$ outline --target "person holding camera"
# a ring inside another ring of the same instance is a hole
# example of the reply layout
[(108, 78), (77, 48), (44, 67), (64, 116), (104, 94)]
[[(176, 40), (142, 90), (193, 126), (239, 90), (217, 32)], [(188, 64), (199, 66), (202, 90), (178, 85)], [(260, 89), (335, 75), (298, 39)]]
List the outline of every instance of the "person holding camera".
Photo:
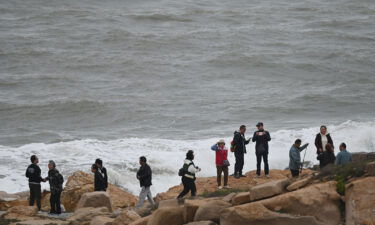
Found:
[(222, 139), (215, 144), (210, 149), (216, 152), (216, 159), (217, 177), (218, 189), (222, 189), (223, 188), (221, 185), (221, 176), (223, 172), (224, 174), (224, 188), (229, 188), (228, 183), (228, 172), (229, 162), (227, 158), (228, 154), (228, 150), (225, 146), (225, 141)]
[(195, 181), (196, 179), (195, 174), (201, 170), (199, 167), (195, 166), (193, 161), (194, 159), (194, 154), (193, 150), (189, 150), (186, 155), (186, 157), (182, 170), (183, 170), (182, 179), (182, 183), (184, 188), (182, 192), (178, 195), (178, 199), (182, 198), (187, 194), (190, 192), (192, 197), (196, 196), (196, 188)]
[(257, 172), (256, 170), (257, 177), (260, 177), (261, 173), (261, 162), (263, 157), (265, 175), (268, 179), (269, 175), (269, 170), (268, 157), (269, 149), (268, 142), (272, 140), (271, 139), (269, 132), (264, 130), (263, 124), (262, 122), (258, 122), (256, 126), (258, 130), (254, 132), (254, 134), (252, 140), (252, 141), (257, 143), (255, 147), (256, 151), (257, 165)]
[(233, 151), (235, 156), (235, 165), (234, 172), (233, 176), (236, 178), (247, 177), (243, 174), (244, 160), (244, 154), (246, 154), (246, 145), (250, 143), (250, 138), (248, 139), (245, 138), (246, 127), (245, 125), (241, 125), (239, 129), (239, 131), (235, 131), (234, 134), (231, 151)]

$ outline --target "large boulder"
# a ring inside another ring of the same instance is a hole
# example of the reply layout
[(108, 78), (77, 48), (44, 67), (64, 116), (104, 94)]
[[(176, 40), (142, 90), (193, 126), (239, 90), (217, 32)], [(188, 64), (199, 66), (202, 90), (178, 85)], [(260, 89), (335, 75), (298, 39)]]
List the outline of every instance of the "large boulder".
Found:
[(242, 192), (237, 194), (231, 199), (231, 203), (234, 205), (239, 205), (251, 202), (250, 197), (250, 193), (248, 192)]
[(186, 200), (184, 206), (183, 213), (184, 223), (188, 223), (194, 221), (195, 214), (199, 207), (207, 203), (207, 200), (204, 200), (197, 199), (193, 200)]
[(220, 211), (224, 209), (233, 206), (229, 203), (221, 200), (213, 200), (215, 201), (211, 201), (199, 207), (195, 214), (194, 221), (213, 221), (219, 223), (220, 217)]
[(148, 217), (142, 217), (142, 218), (135, 221), (129, 224), (130, 225), (147, 225), (148, 222), (151, 216), (146, 216)]
[(138, 220), (142, 218), (134, 211), (130, 210), (125, 210), (115, 219), (113, 224), (116, 225), (129, 225), (129, 224)]
[(163, 200), (158, 203), (158, 208), (171, 207), (179, 207), (181, 206), (180, 201), (179, 199), (169, 199), (167, 200)]
[(114, 225), (113, 223), (114, 219), (109, 217), (101, 216), (96, 216), (92, 221), (91, 219), (90, 225)]
[(220, 219), (220, 225), (250, 225), (248, 224), (257, 225), (293, 225), (300, 225), (304, 224), (311, 225), (324, 225), (319, 223), (314, 217), (310, 216), (296, 216), (280, 213), (274, 212), (268, 209), (262, 204), (258, 202), (254, 202), (246, 204), (229, 208), (222, 211)]
[(255, 186), (250, 189), (250, 201), (253, 201), (267, 198), (284, 193), (287, 185), (289, 185), (290, 181), (286, 178), (287, 179), (276, 180), (265, 183)]
[(109, 194), (105, 192), (89, 192), (91, 193), (87, 193), (83, 194), (76, 207), (76, 209), (88, 207), (98, 208), (99, 207), (107, 207), (110, 212), (112, 212), (112, 208), (111, 203), (109, 196)]
[(9, 219), (26, 219), (30, 217), (33, 217), (37, 215), (38, 211), (37, 207), (31, 206), (15, 206), (9, 209), (8, 209), (6, 213), (2, 215), (2, 218)]
[(82, 225), (82, 224), (87, 225), (85, 224), (89, 225), (91, 220), (95, 217), (98, 216), (104, 216), (109, 217), (112, 215), (109, 211), (107, 207), (94, 208), (92, 207), (88, 207), (86, 208), (80, 208), (75, 211), (72, 217), (71, 217), (67, 220), (73, 225), (77, 224)]
[[(0, 192), (0, 211), (6, 211), (11, 208), (15, 206), (28, 206), (29, 204), (29, 191), (24, 191), (26, 192), (21, 192), (13, 194), (9, 194), (5, 192)], [(41, 196), (42, 200), (42, 209), (45, 210), (49, 210), (50, 203), (49, 202), (49, 192), (45, 191), (43, 191)]]
[(375, 224), (375, 177), (367, 177), (354, 181), (346, 186), (345, 196), (346, 212), (346, 225), (369, 224)]
[(230, 203), (231, 203), (234, 196), (236, 196), (236, 193), (232, 192), (234, 193), (231, 193), (223, 197), (222, 200), (227, 202)]
[(183, 211), (181, 207), (165, 207), (156, 210), (148, 221), (147, 225), (182, 225), (184, 224), (183, 217)]
[[(94, 185), (93, 183), (94, 179), (93, 175), (81, 171), (77, 171), (71, 175), (68, 179), (65, 187), (61, 197), (61, 201), (64, 206), (66, 211), (70, 212), (74, 211), (76, 207), (78, 202), (83, 194), (94, 191)], [(112, 206), (114, 209), (121, 208), (125, 208), (130, 206), (134, 206), (137, 201), (137, 197), (111, 184), (109, 184), (107, 191), (111, 200)]]
[(192, 222), (185, 225), (216, 225), (218, 224), (212, 221), (199, 221), (197, 222)]
[(294, 191), (304, 187), (311, 182), (312, 182), (313, 178), (311, 177), (307, 177), (302, 179), (297, 180), (288, 186), (287, 187), (286, 189), (289, 191)]

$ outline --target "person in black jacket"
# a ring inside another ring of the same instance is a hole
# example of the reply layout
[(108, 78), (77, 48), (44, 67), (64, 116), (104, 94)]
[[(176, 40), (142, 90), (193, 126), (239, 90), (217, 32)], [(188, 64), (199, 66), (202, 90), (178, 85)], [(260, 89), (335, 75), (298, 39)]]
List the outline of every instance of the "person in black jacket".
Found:
[(326, 150), (325, 146), (328, 144), (331, 144), (333, 148), (333, 145), (334, 147), (332, 139), (329, 133), (327, 133), (327, 127), (323, 125), (320, 128), (320, 133), (317, 134), (315, 140), (315, 145), (317, 149), (317, 153), (318, 155), (321, 153), (325, 152)]
[(95, 163), (98, 167), (98, 170), (102, 175), (104, 179), (105, 189), (105, 191), (104, 189), (105, 192), (108, 187), (108, 180), (107, 171), (105, 167), (103, 167), (103, 162), (102, 160), (98, 158), (99, 159), (96, 159)]
[(103, 176), (99, 171), (99, 169), (97, 165), (96, 164), (92, 164), (91, 170), (94, 174), (94, 191), (105, 191), (106, 187), (105, 186), (105, 181)]
[(239, 131), (235, 131), (233, 140), (235, 159), (235, 167), (234, 174), (235, 178), (246, 177), (243, 173), (244, 159), (244, 154), (246, 154), (246, 146), (250, 141), (250, 139), (246, 140), (245, 137), (246, 127), (245, 125), (241, 125)]
[(60, 198), (63, 188), (62, 186), (64, 181), (63, 177), (56, 168), (56, 163), (52, 160), (50, 160), (48, 165), (49, 171), (48, 170), (48, 175), (49, 176), (44, 179), (49, 181), (51, 194), (50, 197), (50, 203), (51, 207), (50, 212), (52, 214), (61, 214), (61, 205)]
[(150, 189), (151, 184), (152, 186), (152, 171), (150, 167), (147, 163), (147, 161), (146, 157), (142, 156), (141, 156), (139, 160), (139, 162), (141, 166), (139, 170), (137, 172), (137, 179), (138, 179), (140, 183), (141, 191), (139, 196), (139, 200), (136, 206), (136, 208), (140, 208), (143, 204), (146, 197), (153, 207), (155, 204)]
[(334, 164), (336, 158), (334, 152), (334, 146), (329, 143), (328, 143), (325, 148), (326, 148), (326, 151), (320, 153), (317, 158), (320, 162), (320, 166), (321, 170), (323, 168), (329, 164)]
[(41, 176), (41, 170), (39, 166), (38, 167), (39, 160), (37, 156), (36, 155), (32, 155), (30, 159), (32, 164), (29, 165), (27, 169), (25, 174), (29, 181), (30, 196), (29, 201), (29, 205), (33, 207), (35, 200), (37, 204), (37, 205), (39, 212), (41, 209), (41, 182), (45, 182), (45, 181)]
[(252, 140), (254, 142), (256, 142), (255, 151), (257, 159), (257, 177), (260, 177), (261, 173), (261, 163), (263, 157), (264, 166), (264, 169), (266, 177), (269, 177), (269, 170), (268, 157), (269, 149), (268, 142), (272, 140), (271, 139), (269, 132), (264, 130), (262, 122), (258, 122), (256, 126), (258, 130), (254, 132), (254, 134)]

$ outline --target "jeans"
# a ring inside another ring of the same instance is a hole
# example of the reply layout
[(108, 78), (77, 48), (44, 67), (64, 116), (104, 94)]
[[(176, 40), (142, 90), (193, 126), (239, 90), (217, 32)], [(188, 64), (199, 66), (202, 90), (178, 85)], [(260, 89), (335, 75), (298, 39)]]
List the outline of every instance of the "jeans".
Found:
[(35, 184), (29, 183), (30, 195), (29, 204), (30, 206), (34, 206), (34, 203), (36, 199), (37, 206), (39, 211), (41, 210), (41, 185), (39, 184)]
[(269, 173), (268, 156), (268, 152), (265, 152), (261, 154), (257, 153), (256, 152), (257, 164), (257, 171), (256, 173), (259, 177), (261, 173), (261, 162), (263, 157), (264, 166), (264, 170), (266, 175), (270, 174)]
[(55, 192), (51, 192), (50, 201), (51, 208), (50, 213), (61, 214), (61, 203), (60, 201), (61, 191), (53, 191)]
[(299, 175), (299, 170), (296, 170), (290, 169), (292, 176), (293, 177), (298, 177)]
[(235, 155), (235, 161), (236, 159), (235, 165), (235, 169), (234, 173), (235, 175), (239, 174), (237, 175), (242, 175), (242, 172), (244, 164), (244, 153), (242, 152), (237, 152), (236, 150)]
[(136, 206), (136, 208), (140, 208), (143, 204), (146, 198), (146, 196), (148, 200), (153, 207), (155, 204), (155, 203), (152, 196), (150, 188), (150, 186), (147, 187), (143, 186), (142, 187), (141, 191), (139, 195), (139, 200)]
[(228, 184), (228, 166), (216, 166), (217, 168), (217, 180), (218, 186), (221, 186), (221, 175), (224, 171), (224, 186), (227, 186)]
[(184, 176), (182, 177), (182, 181), (184, 188), (182, 192), (181, 192), (177, 198), (183, 198), (190, 190), (191, 192), (191, 196), (196, 196), (196, 189), (195, 180)]

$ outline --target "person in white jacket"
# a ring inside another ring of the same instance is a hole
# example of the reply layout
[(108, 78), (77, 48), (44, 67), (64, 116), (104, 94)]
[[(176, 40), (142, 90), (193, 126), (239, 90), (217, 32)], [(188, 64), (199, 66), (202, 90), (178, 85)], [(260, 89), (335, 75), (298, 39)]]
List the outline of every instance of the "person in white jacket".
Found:
[(196, 196), (196, 188), (195, 181), (196, 179), (195, 174), (201, 170), (199, 167), (195, 166), (193, 161), (194, 159), (194, 152), (191, 150), (189, 150), (186, 155), (186, 158), (184, 162), (183, 168), (184, 172), (182, 176), (182, 182), (184, 187), (183, 191), (179, 194), (177, 198), (182, 198), (191, 191), (191, 196)]

